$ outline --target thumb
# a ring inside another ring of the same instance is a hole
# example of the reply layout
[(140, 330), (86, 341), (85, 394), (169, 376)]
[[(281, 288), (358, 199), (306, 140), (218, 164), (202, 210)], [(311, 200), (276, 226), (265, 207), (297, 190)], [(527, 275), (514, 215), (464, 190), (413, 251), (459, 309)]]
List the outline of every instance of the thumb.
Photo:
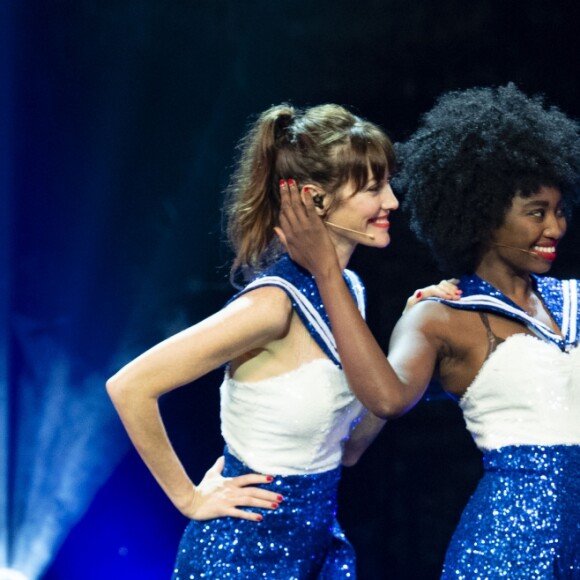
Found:
[(222, 473), (224, 468), (225, 462), (224, 456), (220, 456), (214, 464), (208, 471), (209, 472), (219, 475)]
[(417, 290), (413, 295), (409, 297), (406, 303), (406, 305), (403, 311), (403, 315), (405, 313), (422, 299), (423, 295), (423, 291)]

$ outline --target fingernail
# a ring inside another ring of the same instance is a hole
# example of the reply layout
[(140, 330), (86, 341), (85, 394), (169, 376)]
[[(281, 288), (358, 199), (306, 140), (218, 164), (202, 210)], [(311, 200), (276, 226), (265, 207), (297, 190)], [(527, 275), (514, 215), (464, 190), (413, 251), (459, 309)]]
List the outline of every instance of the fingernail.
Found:
[(273, 503), (272, 502), (271, 507), (275, 509), (279, 507), (277, 503)]
[(263, 520), (263, 516), (259, 515), (258, 515), (256, 519), (258, 520), (256, 521), (261, 521)]
[(294, 179), (288, 179), (288, 184), (291, 186), (295, 185), (295, 183)]
[(420, 298), (422, 297), (422, 293), (421, 291), (417, 291), (415, 296), (416, 298)]
[(285, 180), (284, 179), (280, 179), (279, 181), (279, 185), (282, 186), (284, 186), (285, 182)]
[(304, 187), (303, 190), (305, 193), (309, 193), (311, 191), (309, 187)]
[(279, 495), (278, 494), (277, 499), (279, 502), (283, 501), (284, 497), (283, 499), (283, 496)]
[(271, 482), (275, 479), (271, 476), (266, 476), (266, 478), (267, 482)]

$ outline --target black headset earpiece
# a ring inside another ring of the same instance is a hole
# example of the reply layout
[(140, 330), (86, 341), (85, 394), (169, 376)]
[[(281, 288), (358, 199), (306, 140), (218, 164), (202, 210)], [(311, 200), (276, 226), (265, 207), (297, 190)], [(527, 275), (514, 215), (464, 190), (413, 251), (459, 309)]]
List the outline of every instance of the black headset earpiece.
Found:
[(323, 199), (324, 195), (317, 194), (313, 196), (312, 195), (312, 199), (315, 207), (319, 209), (324, 209)]

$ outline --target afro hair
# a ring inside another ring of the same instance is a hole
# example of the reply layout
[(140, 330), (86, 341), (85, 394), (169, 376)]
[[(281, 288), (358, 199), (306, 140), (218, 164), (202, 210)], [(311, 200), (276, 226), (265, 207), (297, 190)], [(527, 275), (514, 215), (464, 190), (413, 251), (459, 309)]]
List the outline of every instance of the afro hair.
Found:
[(397, 145), (397, 154), (401, 167), (395, 182), (396, 188), (404, 194), (404, 208), (410, 212), (411, 228), (418, 238), (427, 244), (443, 270), (458, 275), (474, 272), (490, 234), (502, 224), (515, 195), (530, 195), (543, 186), (558, 187), (562, 193), (567, 211), (580, 200), (580, 144), (578, 123), (554, 107), (545, 107), (542, 97), (528, 97), (512, 83), (500, 88), (476, 88), (444, 94), (423, 118), (421, 127), (404, 143)]

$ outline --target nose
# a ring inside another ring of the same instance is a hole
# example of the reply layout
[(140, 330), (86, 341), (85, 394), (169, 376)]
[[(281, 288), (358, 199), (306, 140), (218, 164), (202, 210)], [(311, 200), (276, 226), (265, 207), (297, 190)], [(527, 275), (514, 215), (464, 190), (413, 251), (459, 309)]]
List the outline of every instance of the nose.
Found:
[(389, 182), (387, 182), (383, 190), (382, 195), (382, 203), (381, 205), (383, 209), (391, 211), (398, 209), (399, 205), (399, 202), (393, 191)]
[(544, 232), (545, 236), (551, 239), (558, 240), (563, 237), (566, 232), (567, 228), (567, 221), (565, 216), (557, 213), (550, 213), (547, 218), (546, 225)]

